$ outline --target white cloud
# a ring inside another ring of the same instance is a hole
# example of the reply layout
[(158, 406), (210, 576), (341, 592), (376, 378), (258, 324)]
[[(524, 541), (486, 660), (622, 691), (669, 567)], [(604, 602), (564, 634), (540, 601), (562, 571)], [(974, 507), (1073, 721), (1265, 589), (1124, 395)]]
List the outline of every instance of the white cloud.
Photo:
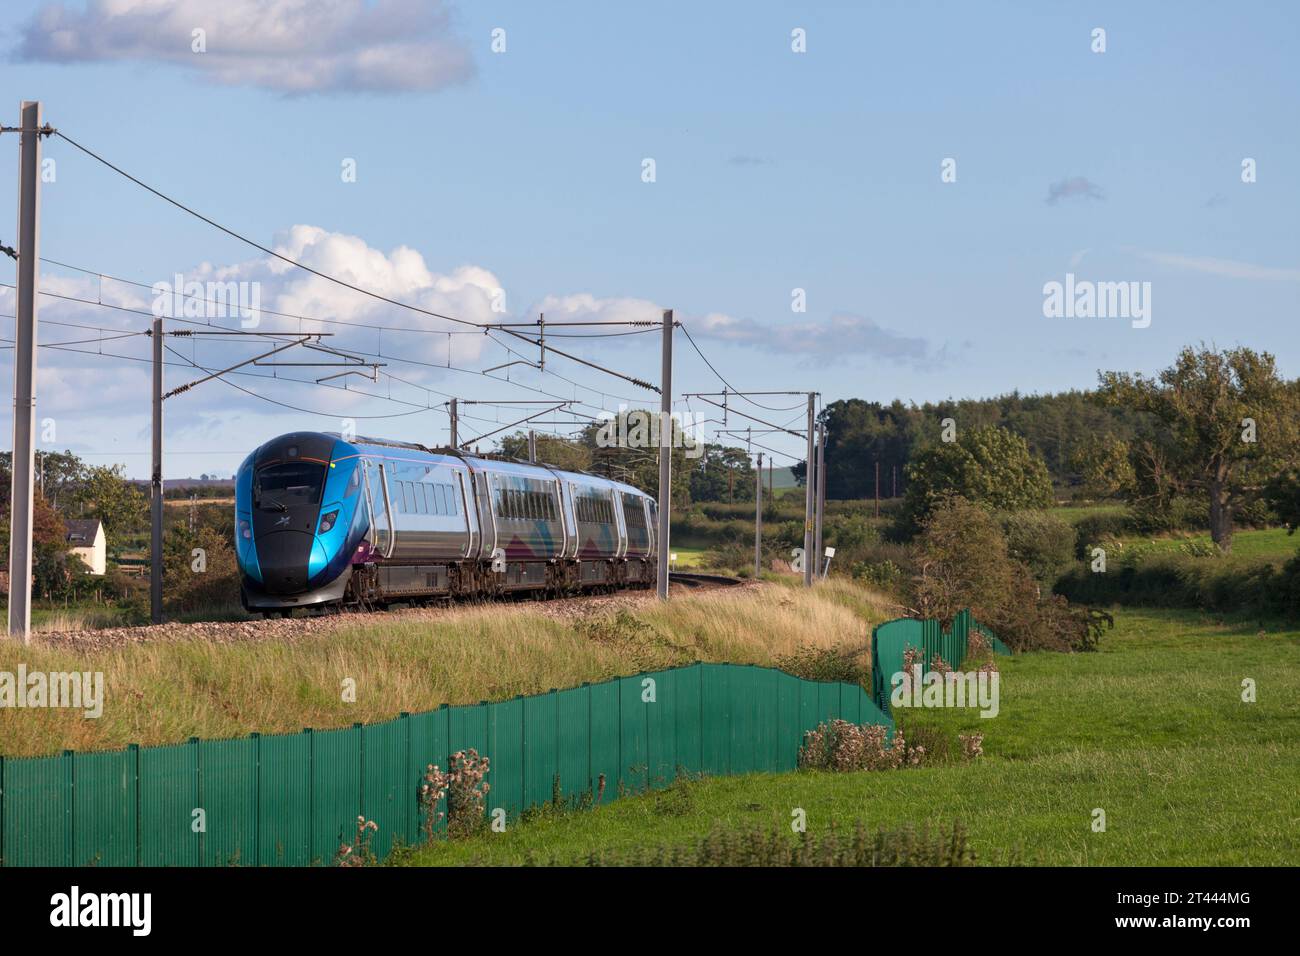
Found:
[[(467, 47), (453, 34), (448, 6), (440, 0), (226, 0), (92, 0), (80, 11), (59, 3), (44, 5), (23, 28), (16, 54), (20, 60), (71, 63), (101, 61), (163, 62), (189, 69), (223, 85), (259, 87), (290, 94), (336, 91), (354, 92), (436, 90), (467, 80), (475, 71)], [(194, 30), (204, 30), (205, 52), (194, 52)]]
[(1202, 256), (1189, 256), (1140, 250), (1128, 250), (1142, 259), (1172, 268), (1238, 279), (1280, 281), (1300, 281), (1300, 268), (1288, 267), (1266, 267), (1236, 260)]

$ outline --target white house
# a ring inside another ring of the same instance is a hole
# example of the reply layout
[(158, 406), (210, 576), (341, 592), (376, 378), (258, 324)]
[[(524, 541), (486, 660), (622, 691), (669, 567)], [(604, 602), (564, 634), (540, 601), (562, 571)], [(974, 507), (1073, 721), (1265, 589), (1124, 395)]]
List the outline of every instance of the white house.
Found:
[(106, 571), (106, 539), (101, 522), (97, 519), (75, 519), (66, 521), (67, 533), (66, 540), (70, 548), (71, 553), (79, 557), (93, 575), (104, 575)]

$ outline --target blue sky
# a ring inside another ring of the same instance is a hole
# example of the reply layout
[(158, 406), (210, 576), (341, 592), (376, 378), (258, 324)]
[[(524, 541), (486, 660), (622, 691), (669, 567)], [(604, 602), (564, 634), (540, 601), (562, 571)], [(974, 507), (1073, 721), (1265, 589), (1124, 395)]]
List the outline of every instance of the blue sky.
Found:
[[(1157, 372), (1184, 343), (1242, 344), (1275, 352), (1286, 375), (1300, 375), (1300, 189), (1298, 9), (1294, 4), (771, 3), (615, 4), (456, 3), (429, 18), (426, 5), (397, 2), (73, 3), (61, 14), (44, 3), (7, 3), (0, 76), (14, 124), (19, 98), (41, 99), (48, 122), (144, 180), (247, 235), (405, 300), (475, 320), (647, 316), (671, 306), (733, 387), (821, 391), (824, 397), (915, 401), (1092, 386), (1099, 367)], [(209, 266), (260, 283), (264, 307), (409, 327), (427, 319), (267, 267), (263, 255), (187, 217), (52, 138), (57, 180), (43, 186), (42, 255), (150, 284)], [(214, 382), (168, 402), (168, 475), (228, 472), (258, 442), (294, 427), (333, 430), (350, 414), (364, 433), (431, 442), (446, 440), (446, 415), (416, 407), (435, 392), (489, 400), (536, 395), (477, 375), (392, 363), (403, 382), (356, 383), (383, 398), (281, 381), (238, 379), (248, 390), (325, 415), (290, 411)], [(144, 476), (148, 460), (148, 378), (144, 363), (43, 348), (37, 418), (54, 418), (57, 445)], [(1151, 326), (1137, 329), (1125, 318), (1044, 318), (1043, 285), (1069, 273), (1094, 282), (1151, 282)], [(598, 392), (515, 367), (511, 379), (583, 398), (586, 412), (653, 395), (553, 356), (547, 367)], [(657, 379), (658, 342), (650, 335), (558, 345), (631, 373)], [(125, 330), (144, 328), (145, 317), (44, 298), (41, 316)], [(721, 387), (678, 335), (677, 393)], [(460, 336), (454, 364), (480, 370), (509, 359), (479, 336)], [(446, 355), (446, 335), (388, 336), (393, 358)], [(0, 241), (13, 243), (17, 189), (0, 190)], [(0, 182), (17, 182), (17, 136), (5, 135)], [(243, 347), (204, 344), (185, 354), (215, 364)], [(350, 331), (335, 342), (359, 350), (380, 348), (376, 333)], [(40, 340), (54, 344), (99, 334), (45, 325)], [(510, 315), (491, 314), (486, 290), (500, 285)], [(119, 354), (148, 355), (142, 336), (113, 343)], [(100, 283), (48, 266), (51, 283)], [(191, 53), (191, 27), (206, 28), (207, 53)], [(168, 370), (169, 387), (197, 376), (179, 365)], [(511, 409), (479, 408), (480, 417), (510, 421)], [(940, 181), (944, 159), (956, 159), (956, 183)], [(807, 312), (791, 311), (793, 289), (806, 290)], [(793, 29), (806, 30), (806, 53), (791, 51)], [(1242, 183), (1244, 158), (1256, 160), (1257, 181)], [(356, 160), (356, 182), (342, 182), (343, 160)], [(1096, 27), (1106, 30), (1106, 52), (1092, 52)], [(505, 53), (490, 49), (495, 28), (505, 30)], [(643, 159), (655, 160), (655, 182), (642, 182)], [(794, 438), (770, 443), (798, 457)]]

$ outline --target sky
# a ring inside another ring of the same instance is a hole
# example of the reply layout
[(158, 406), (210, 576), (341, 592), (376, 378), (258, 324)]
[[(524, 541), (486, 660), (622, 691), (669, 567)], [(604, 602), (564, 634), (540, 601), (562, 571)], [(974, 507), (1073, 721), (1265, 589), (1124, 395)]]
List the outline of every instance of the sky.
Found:
[[(669, 307), (713, 367), (677, 332), (673, 407), (704, 420), (722, 412), (686, 395), (729, 388), (905, 402), (1090, 388), (1103, 368), (1156, 374), (1188, 343), (1272, 351), (1286, 376), (1300, 376), (1300, 123), (1300, 7), (1292, 3), (664, 3), (652, 4), (318, 0), (70, 0), (64, 3), (7, 2), (0, 37), (0, 87), (10, 92), (8, 126), (23, 99), (38, 99), (51, 126), (147, 184), (276, 253), (423, 312), (385, 303), (279, 261), (160, 200), (57, 137), (44, 140), (40, 249), (43, 267), (40, 311), (37, 417), (42, 444), (146, 477), (149, 459), (149, 342), (145, 335), (161, 281), (246, 282), (265, 312), (251, 331), (332, 332), (328, 345), (382, 364), (373, 381), (327, 369), (257, 365), (167, 399), (165, 475), (230, 474), (256, 445), (287, 430), (339, 431), (350, 418), (359, 434), (437, 444), (449, 437), (445, 400), (578, 399), (577, 414), (658, 404), (655, 393), (553, 354), (536, 370), (537, 348), (426, 313), (476, 322), (655, 320)], [(548, 343), (631, 377), (659, 381), (659, 333), (559, 339), (553, 326)], [(169, 338), (168, 389), (265, 351), (267, 339)], [(1049, 284), (1125, 283), (1130, 308), (1050, 314)], [(477, 405), (466, 408), (460, 437), (488, 432), (543, 406)], [(800, 397), (727, 402), (777, 425), (801, 426)], [(16, 245), (17, 188), (0, 189), (0, 243)], [(0, 135), (0, 182), (18, 182), (18, 135)], [(763, 435), (781, 465), (803, 458), (797, 437)], [(13, 316), (14, 261), (0, 259), (0, 313)], [(337, 361), (297, 347), (276, 357), (282, 362)], [(3, 387), (12, 392), (12, 348), (0, 354)], [(555, 412), (556, 432), (573, 431), (574, 413)], [(728, 411), (725, 428), (765, 427)], [(241, 326), (239, 315), (213, 318), (213, 328)]]

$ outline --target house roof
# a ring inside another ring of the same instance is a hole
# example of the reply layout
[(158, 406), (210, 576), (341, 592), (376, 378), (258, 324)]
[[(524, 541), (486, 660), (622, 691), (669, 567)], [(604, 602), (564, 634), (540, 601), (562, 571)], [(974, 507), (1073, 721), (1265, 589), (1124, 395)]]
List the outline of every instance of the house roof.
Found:
[(101, 522), (97, 519), (73, 519), (65, 521), (67, 530), (65, 539), (70, 543), (84, 541), (88, 545), (95, 541)]

